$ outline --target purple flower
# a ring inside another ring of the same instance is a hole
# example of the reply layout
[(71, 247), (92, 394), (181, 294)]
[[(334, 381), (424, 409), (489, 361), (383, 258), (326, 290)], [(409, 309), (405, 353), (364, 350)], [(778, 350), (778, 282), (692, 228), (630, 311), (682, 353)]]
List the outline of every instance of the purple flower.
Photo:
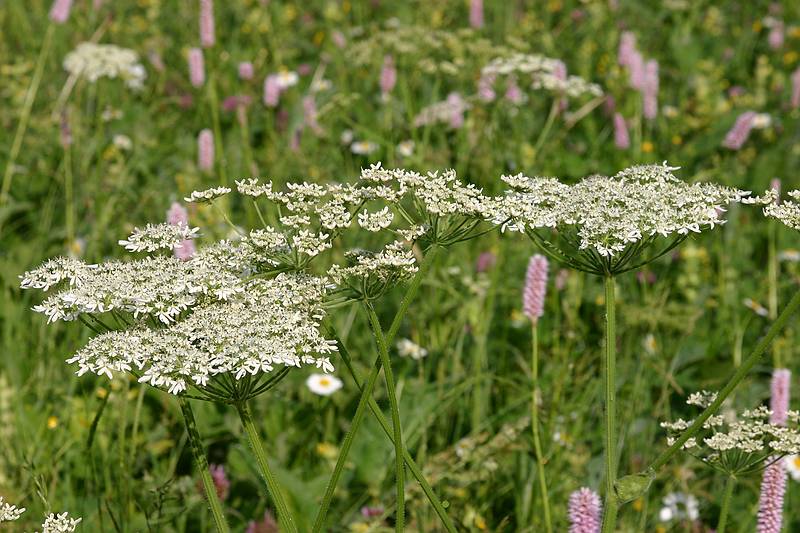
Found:
[[(787, 479), (787, 474), (783, 460), (777, 460), (765, 469), (763, 474), (757, 519), (757, 533), (780, 533), (782, 528), (782, 521), (783, 505)], [(767, 460), (775, 460), (774, 457)]]
[(645, 118), (652, 120), (656, 118), (658, 109), (658, 104), (657, 99), (659, 87), (659, 69), (658, 62), (654, 60), (648, 60), (645, 66), (642, 92), (643, 100), (643, 114)]
[(451, 109), (450, 122), (450, 127), (456, 129), (460, 128), (464, 122), (464, 112), (466, 109), (466, 103), (459, 93), (453, 92), (448, 95), (447, 102)]
[(496, 75), (492, 73), (488, 74), (482, 74), (478, 81), (477, 88), (479, 98), (484, 102), (492, 102), (496, 98), (496, 94), (494, 90), (494, 84), (496, 79)]
[[(777, 458), (771, 458), (767, 460), (775, 462), (764, 470), (759, 501), (759, 506), (757, 528), (757, 533), (780, 533), (782, 525), (783, 502), (786, 488), (787, 474), (784, 462)], [(771, 395), (770, 408), (772, 412), (770, 423), (785, 426), (788, 416), (791, 376), (791, 372), (787, 369), (774, 369), (771, 384)]]
[(772, 27), (768, 35), (768, 43), (770, 47), (774, 50), (780, 49), (784, 43), (784, 24), (782, 20), (779, 20), (774, 22)]
[(536, 254), (530, 258), (526, 274), (524, 290), (523, 291), (523, 312), (532, 322), (536, 322), (543, 314), (548, 272), (548, 261), (544, 256)]
[(218, 498), (224, 501), (228, 495), (230, 486), (230, 482), (227, 477), (223, 465), (210, 464), (209, 468)]
[(787, 369), (774, 369), (771, 385), (771, 400), (770, 409), (772, 412), (770, 423), (785, 426), (788, 415), (791, 378), (791, 371)]
[(621, 34), (618, 52), (618, 63), (623, 66), (631, 68), (633, 56), (637, 52), (636, 43), (636, 37), (632, 32), (626, 31)]
[(49, 18), (54, 22), (58, 24), (63, 24), (68, 19), (72, 5), (72, 0), (55, 0), (51, 7), (49, 14)]
[(203, 129), (198, 136), (198, 167), (204, 171), (211, 171), (214, 164), (214, 143), (213, 134), (210, 129)]
[(200, 26), (200, 37), (201, 45), (205, 48), (212, 47), (215, 43), (215, 30), (214, 25), (213, 2), (212, 0), (199, 0), (200, 8), (200, 14), (199, 18)]
[(254, 68), (252, 62), (241, 62), (238, 66), (238, 74), (241, 80), (251, 80), (254, 76)]
[(265, 78), (263, 90), (263, 102), (268, 107), (277, 107), (280, 98), (281, 90), (277, 75), (271, 74)]
[(227, 112), (234, 111), (242, 107), (247, 108), (252, 102), (252, 97), (249, 95), (244, 94), (240, 95), (233, 95), (225, 98), (222, 103), (222, 109)]
[(390, 55), (385, 55), (380, 76), (380, 85), (382, 97), (385, 101), (389, 96), (396, 84), (397, 78), (397, 73), (393, 57)]
[(246, 530), (246, 533), (279, 533), (279, 528), (277, 523), (271, 513), (267, 510), (264, 514), (263, 518), (260, 522), (250, 521)]
[(374, 518), (382, 516), (385, 512), (384, 508), (380, 506), (365, 506), (360, 509), (361, 515), (365, 518)]
[(569, 500), (568, 517), (570, 524), (569, 533), (599, 533), (601, 525), (601, 501), (599, 496), (592, 490), (585, 487), (571, 493)]
[(755, 111), (748, 111), (741, 114), (736, 120), (733, 126), (726, 135), (722, 145), (732, 150), (739, 150), (747, 140), (753, 127), (753, 122), (757, 114)]
[(470, 0), (469, 19), (471, 27), (478, 29), (483, 27), (484, 23), (483, 0)]
[(800, 66), (791, 74), (791, 96), (790, 103), (792, 108), (795, 109), (800, 108)]
[(475, 264), (475, 269), (477, 273), (481, 273), (486, 272), (493, 268), (496, 262), (496, 257), (494, 253), (487, 251), (481, 253), (478, 257)]
[[(564, 62), (557, 60), (555, 63), (553, 70), (553, 75), (555, 79), (563, 81), (567, 81), (567, 68)], [(566, 110), (568, 103), (567, 98), (561, 98), (559, 105), (559, 110), (562, 111)]]
[(189, 49), (188, 56), (188, 60), (190, 77), (190, 81), (193, 87), (199, 88), (204, 84), (205, 80), (204, 59), (202, 49), (194, 47)]
[(614, 116), (613, 122), (614, 126), (614, 138), (615, 146), (620, 149), (628, 149), (630, 146), (630, 139), (625, 119), (618, 111)]

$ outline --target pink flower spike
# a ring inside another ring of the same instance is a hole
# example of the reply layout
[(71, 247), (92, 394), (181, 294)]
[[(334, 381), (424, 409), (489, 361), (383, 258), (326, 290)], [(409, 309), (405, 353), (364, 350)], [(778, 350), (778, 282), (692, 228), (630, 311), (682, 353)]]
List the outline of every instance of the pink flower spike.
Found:
[(590, 489), (585, 487), (571, 493), (569, 500), (568, 513), (568, 517), (570, 524), (569, 533), (599, 533), (601, 528), (601, 501), (599, 495)]
[(385, 55), (380, 76), (380, 86), (383, 100), (388, 99), (389, 95), (395, 87), (397, 79), (397, 73), (393, 57), (390, 55)]
[[(787, 474), (783, 460), (777, 460), (765, 469), (763, 474), (757, 519), (757, 533), (780, 533), (782, 528), (782, 521), (783, 505), (787, 479)], [(776, 460), (771, 458), (767, 461)]]
[(659, 68), (657, 60), (650, 60), (645, 64), (643, 95), (643, 114), (645, 118), (652, 120), (656, 118), (658, 109), (658, 104), (657, 99), (659, 87)]
[(263, 94), (263, 102), (268, 107), (277, 107), (280, 98), (281, 90), (277, 76), (273, 74), (266, 77), (264, 81)]
[(204, 59), (202, 50), (199, 48), (190, 48), (188, 55), (189, 70), (190, 76), (190, 81), (193, 87), (198, 88), (202, 87), (205, 81)]
[(470, 4), (469, 19), (471, 27), (478, 29), (483, 27), (484, 23), (483, 0), (470, 0)]
[(645, 64), (643, 56), (637, 51), (633, 51), (630, 58), (629, 69), (630, 72), (629, 77), (630, 86), (634, 89), (641, 91), (644, 89), (645, 83)]
[(254, 68), (252, 62), (241, 62), (238, 66), (238, 74), (240, 79), (245, 80), (251, 80), (254, 76)]
[(450, 128), (457, 129), (463, 126), (464, 120), (464, 112), (467, 108), (466, 103), (459, 93), (453, 92), (448, 95), (447, 102), (451, 110), (450, 121)]
[(200, 23), (200, 37), (201, 45), (205, 48), (211, 48), (215, 43), (215, 32), (213, 6), (213, 0), (199, 0), (200, 6), (200, 15), (199, 19)]
[(792, 109), (796, 109), (800, 108), (800, 66), (791, 74), (791, 93), (790, 104)]
[(496, 93), (494, 89), (494, 85), (496, 78), (496, 74), (485, 74), (480, 77), (477, 86), (478, 96), (482, 102), (492, 102), (496, 97)]
[(198, 167), (204, 171), (211, 171), (214, 164), (214, 143), (213, 134), (210, 129), (203, 129), (198, 136)]
[[(188, 226), (188, 212), (182, 205), (177, 202), (173, 202), (168, 211), (166, 218), (168, 224), (175, 225), (183, 225)], [(179, 247), (175, 247), (173, 250), (175, 257), (183, 261), (190, 259), (195, 253), (195, 246), (193, 240), (184, 240)]]
[(772, 412), (770, 423), (785, 426), (788, 417), (791, 377), (791, 371), (787, 369), (774, 369), (771, 384), (771, 401), (770, 408)]
[(526, 274), (525, 283), (523, 294), (523, 312), (532, 322), (536, 322), (543, 315), (548, 273), (548, 261), (544, 256), (537, 254), (530, 258)]
[(618, 63), (623, 66), (631, 68), (633, 55), (637, 53), (636, 44), (636, 37), (632, 32), (626, 31), (621, 34), (618, 52)]
[(65, 23), (69, 16), (72, 5), (72, 0), (55, 0), (51, 7), (49, 14), (49, 17), (54, 23), (61, 24)]
[(747, 140), (753, 127), (753, 123), (757, 113), (753, 111), (748, 111), (741, 114), (736, 120), (731, 130), (727, 133), (722, 145), (732, 150), (739, 150)]
[(768, 35), (768, 43), (771, 49), (777, 50), (783, 47), (785, 35), (784, 29), (784, 25), (783, 21), (776, 21), (772, 27)]
[(230, 482), (228, 479), (223, 465), (210, 464), (209, 468), (214, 485), (219, 499), (224, 501), (228, 495), (230, 486)]
[(630, 139), (625, 118), (618, 112), (614, 114), (614, 138), (615, 146), (620, 149), (628, 149), (630, 146)]

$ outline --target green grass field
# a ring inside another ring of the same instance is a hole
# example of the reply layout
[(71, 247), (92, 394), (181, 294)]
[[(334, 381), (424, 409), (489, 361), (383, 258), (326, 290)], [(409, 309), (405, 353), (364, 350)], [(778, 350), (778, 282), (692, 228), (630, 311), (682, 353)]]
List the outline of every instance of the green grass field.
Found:
[[(0, 497), (27, 510), (17, 522), (0, 522), (2, 531), (35, 531), (47, 514), (68, 511), (83, 532), (191, 532), (216, 530), (177, 397), (126, 374), (75, 376), (76, 366), (64, 362), (96, 334), (78, 320), (52, 323), (32, 309), (44, 296), (20, 287), (20, 276), (54, 256), (70, 256), (90, 263), (136, 258), (117, 243), (137, 227), (164, 222), (173, 201), (187, 208), (190, 226), (199, 227), (198, 249), (284, 216), (271, 207), (262, 212), (242, 194), (230, 194), (211, 206), (183, 201), (193, 192), (256, 176), (280, 190), (293, 182), (354, 183), (371, 163), (421, 172), (454, 169), (459, 179), (495, 196), (509, 189), (501, 175), (555, 176), (568, 185), (594, 173), (611, 176), (628, 166), (668, 162), (685, 183), (712, 182), (761, 194), (778, 178), (784, 194), (800, 186), (800, 4), (790, 1), (484, 1), (481, 25), (467, 0), (214, 1), (215, 43), (203, 48), (205, 79), (193, 86), (186, 55), (201, 44), (198, 0), (75, 0), (65, 22), (52, 21), (49, 0), (0, 0), (0, 464)], [(314, 367), (292, 368), (277, 386), (249, 401), (255, 427), (297, 532), (311, 531), (359, 404), (360, 387), (379, 355), (368, 314), (371, 305), (386, 333), (413, 283), (422, 282), (386, 353), (392, 364), (393, 396), (380, 373), (373, 395), (386, 427), (366, 408), (332, 496), (323, 531), (362, 533), (399, 530), (394, 416), (400, 415), (403, 444), (454, 524), (446, 526), (409, 469), (405, 469), (405, 531), (567, 532), (569, 494), (584, 486), (606, 496), (603, 363), (607, 296), (602, 278), (550, 261), (544, 310), (538, 325), (538, 431), (541, 451), (537, 454), (532, 427), (532, 327), (522, 308), (527, 261), (543, 250), (523, 234), (482, 224), (479, 235), (438, 252), (426, 275), (389, 284), (364, 306), (356, 298), (327, 307), (323, 331), (335, 330), (360, 380), (349, 374), (341, 351), (329, 355), (342, 388), (325, 397), (305, 385)], [(761, 206), (731, 204), (725, 224), (690, 236), (665, 256), (616, 278), (616, 443), (619, 477), (642, 471), (668, 446), (662, 422), (697, 415), (684, 401), (693, 391), (719, 391), (768, 332), (795, 292), (800, 275), (800, 239), (796, 231), (762, 215)], [(223, 466), (227, 482), (220, 506), (231, 531), (278, 531), (276, 498), (267, 488), (234, 403), (190, 401), (208, 463)], [(686, 453), (677, 453), (656, 473), (651, 488), (620, 507), (615, 531), (702, 532), (716, 530), (722, 509), (726, 476)], [(723, 416), (770, 403), (770, 379), (776, 367), (798, 372), (800, 327), (794, 314), (721, 407)], [(524, 54), (560, 60), (573, 83), (596, 84), (598, 92), (530, 86), (522, 75), (487, 80), (482, 71), (492, 60)], [(64, 59), (83, 42), (115, 45), (136, 52), (137, 70), (93, 80), (65, 69)], [(725, 531), (755, 532), (762, 475), (759, 470), (736, 476)], [(658, 63), (655, 118), (641, 91), (631, 87), (631, 68), (618, 62), (624, 32), (634, 35), (640, 59)], [(343, 262), (345, 250), (385, 245), (380, 234), (352, 231), (333, 247), (328, 262)], [(781, 532), (800, 531), (800, 484), (788, 477)], [(759, 114), (739, 148), (724, 143), (738, 117), (749, 110)], [(213, 162), (202, 161), (197, 136), (206, 128), (213, 139)], [(697, 501), (670, 513), (668, 494)], [(625, 121), (627, 144), (615, 129), (615, 113)], [(431, 119), (436, 102), (445, 102), (444, 116)], [(252, 63), (253, 77), (239, 75), (242, 62)], [(548, 504), (544, 503), (539, 463), (543, 466)], [(122, 329), (133, 318), (110, 315)], [(421, 262), (424, 244), (412, 248)], [(419, 346), (425, 357), (409, 356)]]

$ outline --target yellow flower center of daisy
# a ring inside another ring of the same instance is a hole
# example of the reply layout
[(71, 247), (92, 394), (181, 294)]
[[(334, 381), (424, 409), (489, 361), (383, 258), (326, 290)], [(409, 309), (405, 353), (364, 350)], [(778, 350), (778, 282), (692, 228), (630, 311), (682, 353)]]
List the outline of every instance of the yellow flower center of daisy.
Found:
[(331, 381), (327, 378), (322, 378), (321, 380), (320, 378), (319, 384), (325, 387), (329, 386), (331, 383)]
[(800, 468), (800, 456), (798, 456), (794, 458), (793, 462), (795, 467)]

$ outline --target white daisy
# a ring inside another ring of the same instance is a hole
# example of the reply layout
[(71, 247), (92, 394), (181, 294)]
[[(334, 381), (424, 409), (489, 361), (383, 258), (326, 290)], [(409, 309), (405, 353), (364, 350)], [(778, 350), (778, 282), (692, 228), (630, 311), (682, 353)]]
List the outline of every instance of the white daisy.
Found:
[(377, 150), (378, 146), (376, 143), (368, 141), (357, 141), (351, 144), (351, 151), (355, 154), (363, 155), (367, 155)]
[(415, 145), (414, 141), (410, 140), (405, 141), (401, 142), (397, 145), (397, 153), (402, 157), (408, 157), (412, 156), (414, 151)]
[(792, 479), (796, 481), (800, 481), (800, 456), (796, 455), (788, 455), (783, 459), (785, 467)]
[(334, 376), (323, 374), (316, 374), (316, 373), (309, 376), (306, 381), (306, 385), (312, 393), (322, 396), (329, 396), (342, 388), (343, 384), (341, 380)]

